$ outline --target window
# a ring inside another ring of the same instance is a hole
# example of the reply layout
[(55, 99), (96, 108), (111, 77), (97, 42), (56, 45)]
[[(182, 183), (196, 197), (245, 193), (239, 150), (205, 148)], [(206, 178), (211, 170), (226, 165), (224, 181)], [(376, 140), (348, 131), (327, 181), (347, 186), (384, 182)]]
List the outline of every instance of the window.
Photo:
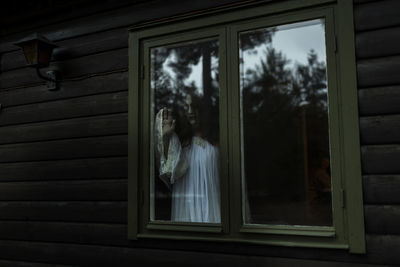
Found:
[(354, 47), (352, 23), (352, 7), (349, 1), (291, 1), (275, 2), (212, 14), (205, 14), (203, 18), (184, 17), (171, 19), (168, 23), (155, 23), (130, 29), (129, 156), (129, 238), (169, 238), (259, 243), (278, 245), (342, 248), (361, 254), (365, 249), (362, 201)]

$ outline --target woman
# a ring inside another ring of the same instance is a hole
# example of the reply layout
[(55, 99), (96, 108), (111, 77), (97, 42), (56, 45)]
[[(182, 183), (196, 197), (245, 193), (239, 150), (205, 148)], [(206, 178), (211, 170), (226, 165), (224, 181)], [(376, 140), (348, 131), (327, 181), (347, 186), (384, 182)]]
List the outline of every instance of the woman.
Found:
[(205, 115), (210, 112), (211, 107), (203, 103), (199, 98), (194, 95), (188, 94), (185, 100), (185, 108), (183, 116), (178, 117), (178, 122), (173, 118), (172, 111), (165, 108), (159, 111), (156, 117), (157, 151), (159, 156), (160, 166), (160, 177), (165, 183), (172, 185), (172, 196), (171, 221), (188, 222), (199, 222), (218, 223), (221, 221), (220, 216), (220, 190), (219, 167), (219, 152), (217, 144), (217, 137), (218, 127), (212, 127), (211, 120), (206, 120)]

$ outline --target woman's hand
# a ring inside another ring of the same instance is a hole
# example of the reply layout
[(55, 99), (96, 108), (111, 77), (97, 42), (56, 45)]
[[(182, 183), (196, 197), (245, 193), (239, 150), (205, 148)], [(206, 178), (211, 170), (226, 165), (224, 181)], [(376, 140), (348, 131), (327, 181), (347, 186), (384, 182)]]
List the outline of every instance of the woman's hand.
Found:
[(172, 115), (172, 111), (171, 109), (163, 108), (163, 112), (162, 127), (162, 135), (165, 136), (169, 136), (174, 132), (175, 128), (175, 119), (174, 121)]

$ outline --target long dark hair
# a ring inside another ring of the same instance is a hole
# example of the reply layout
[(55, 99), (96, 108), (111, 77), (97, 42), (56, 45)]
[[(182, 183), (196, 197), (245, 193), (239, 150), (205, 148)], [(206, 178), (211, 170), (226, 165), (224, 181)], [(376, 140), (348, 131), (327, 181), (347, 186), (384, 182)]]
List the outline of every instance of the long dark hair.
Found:
[(193, 137), (197, 133), (199, 133), (201, 138), (205, 139), (211, 144), (215, 146), (219, 144), (219, 106), (217, 101), (214, 105), (194, 93), (190, 93), (192, 100), (192, 107), (197, 110), (196, 115), (197, 125), (195, 130), (186, 116), (185, 111), (182, 107), (174, 107), (173, 111), (173, 115), (176, 121), (175, 130), (181, 142), (183, 147), (190, 145)]

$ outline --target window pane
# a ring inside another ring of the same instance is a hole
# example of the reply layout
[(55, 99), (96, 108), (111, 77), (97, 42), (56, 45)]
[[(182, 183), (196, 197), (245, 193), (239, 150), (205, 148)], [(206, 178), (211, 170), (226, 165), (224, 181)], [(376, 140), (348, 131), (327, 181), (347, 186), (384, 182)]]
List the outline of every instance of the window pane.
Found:
[(152, 127), (152, 154), (151, 207), (151, 219), (181, 222), (199, 222), (220, 223), (220, 189), (219, 166), (219, 96), (218, 73), (218, 40), (203, 40), (171, 46), (164, 46), (151, 49), (151, 69), (152, 115), (154, 123)]
[(328, 122), (327, 81), (324, 20), (313, 20), (240, 33), (241, 130), (242, 136), (242, 177), (244, 222), (248, 224), (312, 225), (332, 226), (331, 189)]

